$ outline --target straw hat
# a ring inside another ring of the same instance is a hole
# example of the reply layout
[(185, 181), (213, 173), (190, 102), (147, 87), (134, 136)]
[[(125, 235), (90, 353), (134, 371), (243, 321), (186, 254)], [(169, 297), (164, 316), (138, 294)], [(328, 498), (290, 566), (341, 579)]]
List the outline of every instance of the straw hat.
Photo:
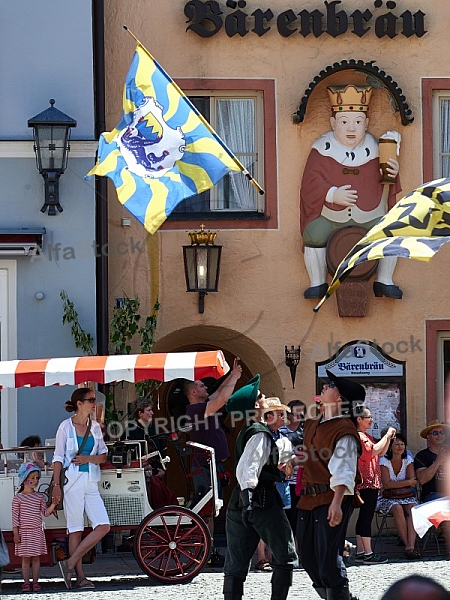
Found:
[(282, 410), (290, 414), (291, 410), (288, 406), (283, 405), (278, 397), (271, 397), (269, 398), (263, 398), (256, 403), (255, 408), (260, 414), (262, 416), (269, 412), (276, 410)]
[(426, 428), (425, 428), (420, 432), (420, 436), (425, 439), (426, 439), (428, 434), (433, 430), (439, 428), (443, 428), (446, 430), (448, 429), (448, 425), (439, 421), (440, 420), (433, 420), (428, 424)]

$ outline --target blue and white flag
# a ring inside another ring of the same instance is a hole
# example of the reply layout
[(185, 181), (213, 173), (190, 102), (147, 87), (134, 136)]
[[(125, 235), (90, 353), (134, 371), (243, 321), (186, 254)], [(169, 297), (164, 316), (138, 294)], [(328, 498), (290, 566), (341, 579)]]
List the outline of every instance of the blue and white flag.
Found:
[(181, 201), (211, 188), (230, 171), (241, 171), (246, 173), (245, 169), (164, 70), (142, 46), (138, 44), (125, 82), (122, 119), (114, 130), (101, 134), (96, 165), (87, 175), (108, 176), (115, 185), (119, 200), (144, 226), (152, 235)]

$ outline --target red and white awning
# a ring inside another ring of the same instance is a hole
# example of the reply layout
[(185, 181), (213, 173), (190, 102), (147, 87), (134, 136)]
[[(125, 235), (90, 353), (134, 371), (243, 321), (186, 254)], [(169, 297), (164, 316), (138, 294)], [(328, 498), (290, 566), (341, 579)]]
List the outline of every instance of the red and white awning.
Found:
[(223, 353), (218, 351), (200, 352), (164, 353), (128, 355), (94, 356), (6, 361), (0, 362), (0, 388), (10, 388), (61, 385), (76, 385), (91, 381), (103, 384), (122, 380), (134, 383), (144, 380), (170, 381), (177, 378), (195, 380), (205, 377), (219, 378), (225, 373), (227, 366)]

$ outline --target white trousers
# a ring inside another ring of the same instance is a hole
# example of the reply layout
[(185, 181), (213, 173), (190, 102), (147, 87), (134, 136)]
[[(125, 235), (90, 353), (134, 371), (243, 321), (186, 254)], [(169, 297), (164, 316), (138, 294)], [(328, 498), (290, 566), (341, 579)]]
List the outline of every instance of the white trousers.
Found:
[(71, 481), (64, 486), (64, 499), (63, 503), (67, 526), (68, 533), (71, 533), (84, 530), (84, 512), (87, 515), (90, 525), (94, 529), (99, 525), (109, 524), (109, 519), (102, 499), (99, 492), (98, 483), (89, 481), (89, 472), (81, 472), (75, 481)]

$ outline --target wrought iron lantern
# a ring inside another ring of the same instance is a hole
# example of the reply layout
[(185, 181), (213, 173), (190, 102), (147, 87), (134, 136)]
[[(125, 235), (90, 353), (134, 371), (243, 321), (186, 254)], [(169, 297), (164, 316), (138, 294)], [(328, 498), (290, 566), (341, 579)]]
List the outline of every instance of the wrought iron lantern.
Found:
[(44, 213), (48, 210), (48, 216), (54, 216), (63, 210), (59, 202), (59, 179), (67, 167), (70, 133), (70, 129), (77, 126), (77, 122), (69, 116), (54, 107), (55, 99), (50, 99), (50, 108), (28, 120), (28, 126), (34, 129), (34, 149), (36, 157), (36, 165), (45, 182), (45, 202), (40, 210)]
[(218, 232), (205, 231), (203, 223), (199, 231), (188, 232), (189, 237), (191, 242), (191, 246), (183, 246), (183, 252), (187, 292), (199, 292), (199, 313), (204, 314), (204, 297), (210, 292), (217, 292), (219, 279), (222, 246), (215, 245), (215, 240)]
[(295, 388), (295, 380), (297, 367), (300, 361), (301, 349), (300, 344), (296, 349), (292, 344), (290, 349), (285, 345), (285, 362), (286, 366), (288, 366), (290, 370), (293, 389)]

